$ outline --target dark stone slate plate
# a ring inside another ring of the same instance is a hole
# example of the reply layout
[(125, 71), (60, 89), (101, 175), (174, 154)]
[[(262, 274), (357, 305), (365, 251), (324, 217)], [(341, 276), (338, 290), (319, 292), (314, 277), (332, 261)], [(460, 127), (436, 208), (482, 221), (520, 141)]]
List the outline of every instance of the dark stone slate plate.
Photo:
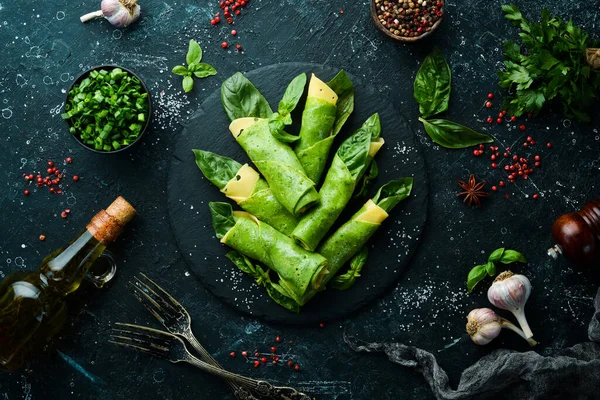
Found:
[[(291, 313), (274, 303), (261, 288), (234, 266), (225, 256), (230, 249), (219, 243), (212, 228), (208, 202), (213, 201), (225, 201), (225, 197), (201, 174), (194, 161), (192, 148), (207, 150), (232, 158), (242, 163), (250, 161), (228, 130), (229, 121), (221, 105), (219, 90), (207, 98), (202, 107), (189, 121), (180, 136), (170, 168), (168, 184), (168, 204), (172, 227), (183, 256), (193, 272), (213, 294), (238, 310), (269, 321), (296, 324), (310, 324), (344, 317), (376, 298), (392, 287), (409, 264), (409, 260), (416, 252), (427, 215), (428, 189), (424, 160), (406, 121), (401, 114), (372, 87), (352, 78), (355, 88), (355, 110), (340, 133), (332, 154), (341, 141), (357, 129), (372, 113), (379, 112), (382, 123), (382, 137), (387, 141), (377, 157), (380, 174), (369, 190), (369, 195), (374, 194), (378, 187), (390, 180), (412, 175), (415, 180), (412, 196), (398, 205), (369, 243), (369, 260), (356, 284), (348, 291), (327, 290), (316, 296), (297, 314)], [(313, 72), (326, 82), (339, 71), (331, 67), (302, 63), (284, 63), (260, 68), (246, 74), (275, 109), (287, 85), (297, 75), (305, 71), (309, 76)], [(366, 199), (360, 199), (349, 204), (339, 220), (341, 224), (359, 208)], [(298, 133), (297, 127), (291, 127), (290, 132)]]

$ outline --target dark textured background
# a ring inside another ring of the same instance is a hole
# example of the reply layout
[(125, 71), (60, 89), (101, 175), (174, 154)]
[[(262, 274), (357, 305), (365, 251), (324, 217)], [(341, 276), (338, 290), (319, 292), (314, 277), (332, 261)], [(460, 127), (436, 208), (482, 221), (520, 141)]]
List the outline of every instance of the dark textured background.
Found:
[[(103, 291), (83, 287), (69, 299), (71, 317), (54, 351), (17, 373), (0, 375), (0, 399), (230, 399), (225, 385), (187, 366), (170, 364), (115, 348), (107, 342), (107, 329), (116, 320), (154, 324), (125, 288), (127, 280), (140, 270), (152, 274), (190, 309), (199, 339), (227, 368), (256, 377), (264, 377), (303, 388), (321, 399), (372, 399), (431, 398), (429, 391), (421, 378), (377, 356), (353, 354), (342, 341), (344, 334), (367, 340), (397, 340), (435, 352), (455, 384), (461, 370), (497, 346), (526, 350), (524, 341), (507, 331), (493, 345), (476, 348), (464, 334), (465, 315), (471, 308), (489, 305), (481, 288), (468, 296), (463, 288), (467, 271), (500, 245), (521, 250), (531, 262), (513, 268), (528, 275), (535, 287), (526, 309), (542, 355), (585, 340), (596, 285), (570, 269), (565, 261), (552, 262), (545, 256), (551, 224), (558, 215), (578, 209), (585, 200), (599, 196), (600, 140), (597, 121), (583, 126), (550, 114), (527, 122), (527, 131), (483, 123), (489, 112), (480, 109), (487, 92), (494, 91), (499, 102), (495, 71), (500, 65), (502, 40), (516, 33), (502, 18), (499, 1), (449, 2), (441, 29), (429, 42), (414, 46), (398, 45), (383, 38), (370, 21), (367, 1), (354, 2), (305, 0), (252, 1), (236, 23), (244, 53), (219, 48), (232, 28), (224, 24), (214, 29), (207, 22), (218, 7), (216, 1), (142, 1), (142, 20), (127, 30), (116, 30), (103, 20), (81, 25), (79, 16), (99, 6), (97, 1), (38, 1), (0, 2), (0, 173), (3, 179), (0, 201), (0, 278), (16, 270), (37, 268), (43, 257), (72, 238), (94, 214), (121, 193), (137, 207), (139, 215), (114, 247), (120, 266), (119, 277)], [(178, 253), (168, 222), (166, 206), (167, 169), (182, 124), (220, 83), (234, 72), (287, 61), (314, 62), (344, 69), (381, 90), (383, 100), (393, 102), (410, 120), (422, 144), (430, 179), (429, 223), (411, 267), (392, 292), (345, 320), (318, 327), (293, 328), (263, 323), (240, 315), (210, 295), (192, 275)], [(543, 166), (527, 181), (520, 181), (487, 200), (482, 210), (468, 209), (455, 198), (457, 179), (466, 179), (470, 172), (495, 183), (505, 174), (489, 168), (489, 160), (473, 157), (469, 151), (450, 151), (431, 144), (416, 121), (417, 107), (410, 97), (414, 75), (421, 60), (435, 43), (444, 51), (453, 71), (453, 96), (447, 117), (493, 135), (504, 146), (520, 143), (530, 134), (539, 142), (534, 151), (543, 157)], [(116, 62), (141, 74), (151, 89), (156, 105), (152, 132), (130, 152), (113, 156), (91, 154), (71, 140), (59, 115), (70, 80), (92, 65)], [(47, 159), (59, 161), (70, 155), (75, 161), (65, 171), (83, 177), (61, 197), (36, 189), (26, 198), (21, 173), (45, 169)], [(196, 82), (195, 91), (186, 96), (180, 89), (180, 78), (169, 74), (173, 65), (183, 62), (189, 38), (197, 39), (205, 51), (205, 60), (218, 68), (218, 76)], [(230, 350), (267, 349), (277, 334), (294, 345), (279, 345), (303, 366), (299, 374), (286, 367), (267, 366), (256, 370), (239, 358), (229, 359)], [(544, 1), (553, 13), (569, 17), (596, 36), (599, 1), (576, 2)], [(526, 17), (538, 17), (541, 3), (520, 1)], [(67, 221), (59, 217), (64, 207), (73, 210)], [(555, 144), (551, 151), (542, 145), (548, 140)], [(538, 191), (542, 197), (536, 201), (529, 196)], [(43, 243), (37, 239), (42, 232), (48, 238)]]

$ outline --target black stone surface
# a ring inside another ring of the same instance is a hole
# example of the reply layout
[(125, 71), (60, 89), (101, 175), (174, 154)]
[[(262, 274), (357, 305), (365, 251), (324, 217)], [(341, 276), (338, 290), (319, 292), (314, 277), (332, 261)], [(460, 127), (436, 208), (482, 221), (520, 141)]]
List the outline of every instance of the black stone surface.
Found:
[[(232, 249), (220, 244), (214, 233), (208, 203), (212, 201), (227, 201), (223, 194), (204, 177), (196, 165), (191, 149), (198, 148), (235, 159), (242, 163), (251, 162), (227, 130), (230, 122), (223, 109), (219, 90), (208, 97), (200, 110), (192, 116), (181, 134), (173, 156), (168, 183), (168, 206), (171, 224), (183, 257), (195, 274), (212, 293), (237, 309), (252, 316), (274, 322), (297, 324), (317, 324), (345, 317), (379, 296), (392, 286), (409, 265), (411, 258), (417, 250), (427, 213), (428, 188), (424, 160), (404, 117), (388, 103), (382, 103), (376, 89), (354, 79), (356, 102), (355, 110), (340, 133), (335, 143), (340, 143), (359, 128), (376, 111), (380, 116), (385, 147), (377, 156), (380, 174), (370, 187), (369, 195), (373, 195), (382, 184), (403, 177), (415, 177), (411, 196), (396, 207), (390, 217), (369, 242), (369, 260), (355, 286), (349, 291), (326, 290), (309, 302), (298, 314), (292, 313), (273, 302), (254, 281), (236, 268), (225, 256)], [(283, 63), (257, 69), (247, 74), (248, 78), (272, 104), (276, 105), (289, 81), (301, 73), (314, 73), (326, 82), (338, 73), (334, 68), (304, 63)], [(368, 197), (362, 197), (351, 202), (338, 220), (338, 226), (349, 219), (364, 203)], [(299, 132), (299, 126), (291, 126), (288, 132)]]
[[(370, 22), (367, 1), (280, 1), (252, 0), (234, 24), (239, 33), (234, 41), (226, 24), (214, 28), (207, 22), (218, 9), (217, 2), (143, 0), (142, 20), (122, 31), (101, 20), (82, 25), (77, 18), (98, 7), (99, 2), (52, 0), (0, 2), (0, 173), (3, 177), (0, 204), (0, 277), (18, 270), (36, 269), (44, 256), (74, 237), (93, 215), (121, 193), (137, 207), (139, 215), (113, 248), (121, 267), (117, 279), (103, 291), (84, 286), (69, 299), (71, 317), (54, 350), (17, 373), (0, 375), (0, 399), (232, 399), (224, 384), (185, 365), (174, 365), (116, 348), (107, 343), (107, 331), (115, 320), (157, 325), (126, 289), (126, 281), (142, 270), (169, 289), (191, 311), (197, 336), (224, 366), (234, 371), (301, 387), (321, 399), (431, 399), (429, 389), (419, 376), (386, 361), (385, 357), (352, 353), (341, 340), (344, 333), (369, 341), (397, 341), (418, 346), (436, 354), (455, 386), (460, 371), (498, 346), (525, 351), (526, 343), (508, 331), (487, 347), (475, 347), (464, 334), (465, 314), (474, 307), (489, 306), (482, 287), (469, 296), (464, 289), (465, 274), (497, 247), (504, 246), (524, 252), (530, 263), (513, 267), (530, 278), (534, 286), (527, 308), (528, 320), (540, 344), (537, 349), (543, 356), (585, 340), (596, 285), (571, 269), (566, 261), (551, 262), (544, 253), (551, 244), (550, 227), (557, 215), (579, 209), (587, 199), (599, 197), (600, 138), (597, 114), (591, 124), (578, 124), (551, 113), (526, 122), (526, 132), (505, 124), (489, 126), (483, 120), (494, 113), (481, 107), (488, 92), (495, 93), (493, 112), (498, 113), (502, 93), (497, 88), (495, 70), (500, 66), (502, 41), (517, 35), (500, 13), (500, 1), (449, 1), (443, 24), (431, 40), (411, 47), (386, 40)], [(246, 71), (281, 62), (310, 62), (344, 69), (380, 92), (382, 102), (390, 102), (408, 116), (421, 145), (430, 182), (428, 223), (416, 256), (393, 290), (348, 318), (325, 326), (293, 327), (267, 323), (242, 315), (210, 294), (190, 272), (179, 252), (169, 225), (167, 206), (167, 173), (182, 126), (224, 79), (239, 70)], [(503, 170), (491, 170), (489, 158), (474, 158), (469, 150), (449, 151), (432, 144), (417, 121), (417, 104), (409, 100), (415, 71), (434, 44), (445, 53), (453, 73), (453, 97), (446, 117), (493, 135), (500, 146), (519, 146), (529, 134), (539, 143), (527, 153), (541, 155), (543, 165), (528, 180), (509, 185), (487, 200), (482, 210), (466, 208), (456, 197), (456, 179), (466, 179), (471, 172), (493, 184), (505, 177)], [(91, 154), (69, 138), (59, 110), (71, 80), (86, 68), (103, 63), (118, 63), (139, 73), (150, 87), (156, 108), (151, 132), (131, 152), (112, 156)], [(567, 2), (551, 0), (543, 2), (516, 1), (526, 16), (536, 19), (543, 6), (583, 27), (597, 39), (597, 12), (600, 2)], [(205, 60), (217, 68), (219, 75), (196, 82), (194, 92), (184, 95), (180, 78), (168, 73), (173, 66), (183, 62), (190, 38), (197, 39), (205, 51)], [(44, 170), (50, 158), (68, 173), (82, 176), (61, 197), (36, 188), (25, 198), (22, 173)], [(240, 350), (267, 350), (278, 334), (284, 341), (276, 346), (303, 366), (300, 373), (283, 366), (267, 365), (256, 370), (239, 355)], [(223, 40), (244, 45), (244, 53), (219, 47)], [(65, 221), (59, 213), (67, 207), (72, 211)], [(61, 165), (66, 156), (74, 157), (72, 165)], [(232, 349), (239, 353), (234, 360), (227, 356)], [(530, 196), (540, 192), (537, 202)]]

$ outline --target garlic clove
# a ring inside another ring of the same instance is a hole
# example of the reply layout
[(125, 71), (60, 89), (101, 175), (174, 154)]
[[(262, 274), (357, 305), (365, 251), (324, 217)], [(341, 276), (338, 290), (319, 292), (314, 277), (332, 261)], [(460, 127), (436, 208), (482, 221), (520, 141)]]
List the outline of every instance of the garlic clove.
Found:
[(527, 338), (524, 332), (509, 321), (499, 316), (492, 310), (488, 308), (473, 309), (467, 316), (467, 321), (466, 330), (474, 343), (480, 345), (485, 345), (489, 343), (498, 336), (503, 328), (511, 330), (523, 338), (527, 340), (532, 347), (538, 343), (531, 338)]
[(137, 4), (137, 0), (102, 0), (101, 6), (101, 10), (84, 15), (79, 19), (84, 23), (92, 19), (102, 17), (106, 18), (112, 25), (118, 28), (126, 27), (137, 20), (141, 13), (141, 7)]
[(515, 316), (527, 338), (531, 338), (533, 334), (529, 326), (525, 317), (524, 309), (531, 292), (531, 284), (527, 277), (523, 275), (515, 274), (510, 271), (506, 271), (498, 275), (488, 291), (488, 300), (496, 307), (512, 312)]

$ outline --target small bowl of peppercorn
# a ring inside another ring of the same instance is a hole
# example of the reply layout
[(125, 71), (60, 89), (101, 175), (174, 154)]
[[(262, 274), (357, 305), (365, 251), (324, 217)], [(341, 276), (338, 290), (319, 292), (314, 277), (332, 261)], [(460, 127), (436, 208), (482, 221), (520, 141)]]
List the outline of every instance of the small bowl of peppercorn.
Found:
[(377, 28), (382, 31), (385, 35), (399, 42), (411, 43), (422, 39), (428, 36), (438, 28), (442, 20), (444, 8), (443, 0), (372, 0), (370, 10), (372, 18)]

